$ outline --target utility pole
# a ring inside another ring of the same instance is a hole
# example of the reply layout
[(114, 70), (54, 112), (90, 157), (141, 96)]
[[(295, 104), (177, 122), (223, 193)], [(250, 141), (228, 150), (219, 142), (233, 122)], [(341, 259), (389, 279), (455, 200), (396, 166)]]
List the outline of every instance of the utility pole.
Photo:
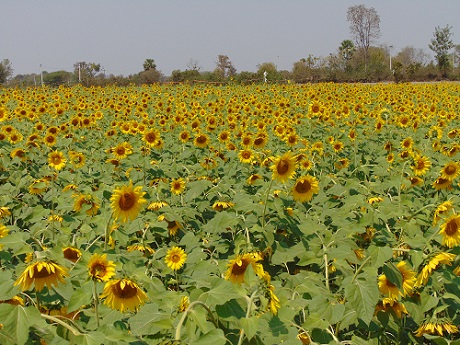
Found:
[(78, 67), (78, 75), (79, 83), (81, 83), (81, 65), (79, 62)]
[(43, 77), (42, 68), (42, 64), (40, 64), (40, 74), (41, 84), (42, 88), (44, 84), (43, 81)]
[(389, 62), (390, 72), (392, 72), (392, 55), (391, 51), (393, 47), (391, 44), (389, 47)]

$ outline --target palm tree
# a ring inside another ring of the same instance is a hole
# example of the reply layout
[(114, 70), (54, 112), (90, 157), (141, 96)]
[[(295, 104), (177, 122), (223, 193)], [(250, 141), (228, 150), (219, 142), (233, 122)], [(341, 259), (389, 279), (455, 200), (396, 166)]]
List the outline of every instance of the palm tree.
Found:
[(156, 65), (154, 61), (154, 59), (146, 59), (143, 64), (144, 71), (147, 71), (151, 69), (156, 69)]

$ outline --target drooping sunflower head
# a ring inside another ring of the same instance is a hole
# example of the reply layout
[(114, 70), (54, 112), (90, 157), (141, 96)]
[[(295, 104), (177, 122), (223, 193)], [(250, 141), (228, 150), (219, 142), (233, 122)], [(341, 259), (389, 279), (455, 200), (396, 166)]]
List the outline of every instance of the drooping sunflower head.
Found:
[(148, 296), (146, 294), (139, 286), (136, 282), (130, 279), (125, 278), (108, 281), (105, 285), (104, 290), (100, 297), (104, 299), (104, 304), (115, 310), (122, 312), (129, 311), (136, 311), (148, 300)]
[(168, 250), (166, 255), (165, 258), (165, 262), (167, 266), (171, 269), (175, 271), (179, 270), (184, 264), (187, 258), (187, 255), (183, 249), (177, 246), (174, 246)]
[(452, 181), (443, 177), (438, 177), (432, 185), (436, 190), (451, 189)]
[(294, 177), (296, 170), (297, 163), (294, 155), (289, 151), (280, 156), (276, 157), (273, 162), (274, 164), (270, 167), (273, 173), (272, 176), (273, 179), (284, 183), (290, 179)]
[(57, 286), (59, 282), (65, 283), (64, 279), (68, 274), (68, 270), (64, 267), (51, 261), (42, 260), (29, 264), (20, 276), (14, 283), (15, 286), (19, 285), (22, 291), (26, 291), (33, 285), (35, 286), (35, 290), (39, 292), (42, 291), (45, 285), (50, 289), (51, 289), (53, 285)]
[(230, 260), (227, 266), (227, 270), (225, 275), (225, 279), (229, 280), (233, 283), (240, 284), (244, 282), (244, 277), (248, 266), (251, 265), (254, 271), (260, 278), (264, 279), (266, 278), (266, 274), (261, 263), (258, 262), (262, 260), (261, 254), (254, 252), (252, 253), (238, 254), (234, 259)]
[(315, 176), (306, 175), (308, 176), (303, 176), (298, 178), (292, 190), (293, 198), (294, 200), (302, 202), (310, 201), (312, 199), (313, 195), (319, 193), (319, 183)]
[(113, 261), (109, 261), (107, 258), (107, 254), (102, 254), (94, 253), (91, 257), (87, 265), (89, 275), (93, 280), (98, 281), (107, 281), (116, 274), (115, 270), (116, 266)]
[(401, 294), (397, 286), (388, 279), (385, 274), (381, 274), (378, 279), (378, 283), (379, 291), (384, 295), (389, 296), (387, 297), (395, 300), (399, 299), (400, 294)]
[(400, 261), (396, 266), (400, 272), (402, 276), (402, 285), (403, 289), (402, 294), (404, 296), (408, 295), (413, 289), (416, 281), (416, 275), (415, 271), (412, 270), (405, 261)]
[(64, 258), (74, 263), (78, 261), (82, 255), (81, 251), (77, 248), (71, 246), (67, 246), (62, 249)]
[(146, 203), (146, 199), (143, 198), (146, 192), (142, 192), (142, 186), (133, 187), (132, 181), (128, 186), (125, 185), (120, 188), (116, 188), (113, 193), (111, 197), (111, 206), (114, 213), (114, 217), (116, 220), (121, 219), (122, 222), (126, 222), (128, 220), (134, 220), (140, 212), (142, 204)]

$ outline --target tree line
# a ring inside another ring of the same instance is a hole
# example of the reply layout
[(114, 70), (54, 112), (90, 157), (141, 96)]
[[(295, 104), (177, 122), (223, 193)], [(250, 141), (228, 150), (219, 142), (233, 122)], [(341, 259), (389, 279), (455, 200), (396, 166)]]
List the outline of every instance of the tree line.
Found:
[(0, 64), (0, 84), (6, 83), (10, 86), (71, 85), (79, 83), (85, 86), (116, 84), (114, 85), (147, 84), (162, 82), (178, 83), (185, 82), (195, 82), (222, 83), (231, 82), (246, 83), (291, 81), (297, 83), (320, 82), (360, 82), (460, 80), (460, 44), (454, 44), (452, 40), (452, 26), (436, 27), (428, 47), (434, 54), (435, 60), (429, 61), (429, 55), (422, 49), (407, 46), (395, 53), (392, 45), (375, 45), (380, 35), (380, 17), (374, 8), (363, 5), (356, 5), (348, 8), (347, 15), (351, 38), (343, 40), (335, 52), (323, 57), (318, 57), (311, 54), (293, 63), (292, 70), (279, 70), (274, 62), (265, 62), (257, 65), (257, 72), (243, 71), (239, 73), (227, 55), (218, 55), (214, 71), (202, 71), (198, 61), (191, 59), (184, 70), (173, 70), (170, 76), (165, 76), (157, 67), (153, 58), (145, 59), (141, 72), (128, 76), (107, 74), (100, 63), (81, 61), (75, 63), (73, 71), (42, 72), (38, 74), (17, 75), (13, 77), (12, 63), (6, 58)]

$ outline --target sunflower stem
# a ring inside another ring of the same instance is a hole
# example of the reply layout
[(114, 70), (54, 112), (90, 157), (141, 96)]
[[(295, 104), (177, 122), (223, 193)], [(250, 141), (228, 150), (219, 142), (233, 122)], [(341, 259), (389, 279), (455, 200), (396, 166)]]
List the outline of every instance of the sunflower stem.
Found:
[(96, 325), (98, 328), (99, 326), (99, 307), (98, 309), (99, 302), (99, 298), (97, 292), (97, 287), (96, 282), (97, 281), (93, 280), (93, 296), (95, 307)]
[(104, 251), (108, 250), (107, 249), (109, 235), (109, 231), (110, 223), (112, 219), (113, 215), (113, 212), (112, 212), (109, 217), (106, 227), (105, 231), (104, 246)]
[(191, 303), (190, 304), (183, 314), (179, 322), (175, 332), (175, 340), (180, 342), (181, 330), (184, 322), (187, 316), (188, 312), (192, 310), (196, 305), (199, 305), (203, 307), (207, 311), (211, 318), (211, 320), (216, 327), (217, 329), (218, 325), (216, 321), (212, 312), (206, 304), (200, 301), (195, 301)]
[[(245, 318), (248, 319), (250, 315), (251, 311), (252, 304), (255, 297), (259, 290), (258, 287), (251, 295), (247, 300), (247, 310)], [(240, 332), (240, 334), (237, 345), (241, 345), (243, 341), (245, 333), (243, 327)]]
[(65, 322), (56, 317), (49, 315), (45, 314), (41, 314), (41, 317), (54, 322), (62, 326), (70, 331), (73, 335), (78, 336), (83, 334), (81, 332)]
[(371, 256), (368, 256), (361, 265), (356, 271), (353, 277), (352, 278), (351, 282), (352, 284), (355, 280), (357, 276), (362, 270), (363, 268), (371, 258)]
[(265, 226), (265, 221), (267, 205), (268, 200), (270, 191), (274, 180), (272, 179), (268, 188), (267, 191), (264, 203), (264, 207), (262, 217), (262, 227), (264, 230)]
[(330, 291), (329, 280), (328, 262), (328, 258), (327, 253), (324, 254), (325, 270), (325, 282), (327, 290)]

